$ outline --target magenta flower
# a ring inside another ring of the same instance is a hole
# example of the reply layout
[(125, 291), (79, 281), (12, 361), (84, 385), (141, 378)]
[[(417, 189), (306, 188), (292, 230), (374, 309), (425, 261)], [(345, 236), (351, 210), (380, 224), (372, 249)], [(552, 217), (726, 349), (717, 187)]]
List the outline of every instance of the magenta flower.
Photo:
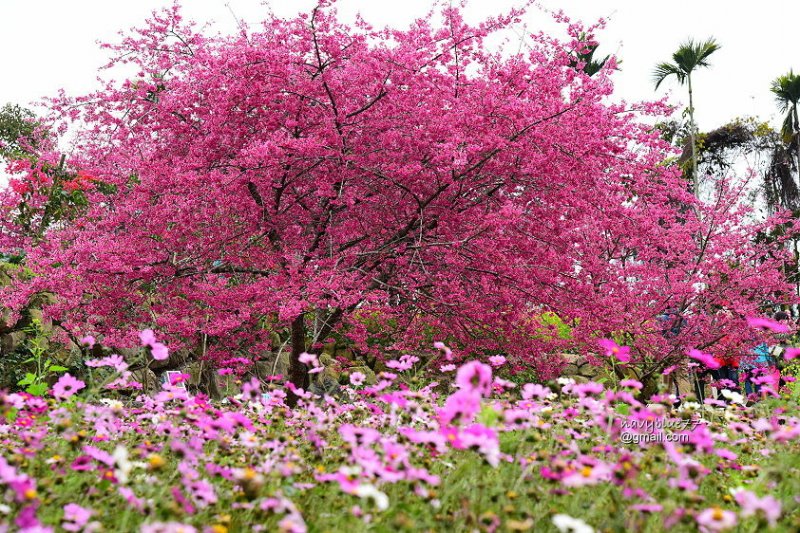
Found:
[(298, 358), (299, 362), (309, 366), (313, 366), (315, 367), (319, 365), (317, 355), (305, 352), (300, 354)]
[(168, 350), (166, 346), (160, 343), (156, 342), (150, 346), (151, 352), (153, 359), (158, 360), (166, 360), (169, 356)]
[(781, 514), (782, 507), (780, 502), (772, 496), (768, 495), (762, 498), (757, 497), (754, 493), (743, 489), (739, 489), (733, 492), (734, 497), (738, 504), (742, 507), (741, 516), (746, 517), (754, 515), (761, 512), (771, 527), (775, 527), (777, 521)]
[(82, 507), (74, 503), (71, 503), (64, 506), (64, 512), (63, 521), (61, 525), (64, 530), (74, 532), (80, 531), (84, 529), (94, 511)]
[(456, 385), (463, 390), (470, 390), (478, 392), (483, 395), (488, 395), (491, 393), (492, 381), (492, 368), (477, 361), (471, 361), (459, 367), (456, 377)]
[(152, 329), (145, 329), (140, 332), (139, 335), (142, 346), (149, 346), (156, 342), (154, 333)]
[(787, 347), (784, 352), (784, 358), (787, 360), (791, 360), (800, 356), (800, 348), (792, 347)]
[(79, 342), (84, 345), (86, 345), (91, 348), (96, 344), (96, 338), (90, 335), (88, 335), (81, 338)]
[(166, 360), (169, 356), (167, 347), (164, 344), (157, 342), (153, 330), (149, 329), (145, 329), (139, 333), (140, 340), (142, 346), (149, 347), (154, 360)]
[(707, 533), (722, 531), (732, 528), (736, 525), (737, 521), (736, 515), (734, 512), (723, 510), (718, 507), (714, 507), (705, 510), (696, 516), (696, 520), (701, 531)]
[(456, 420), (462, 423), (471, 422), (480, 409), (480, 395), (477, 390), (469, 389), (462, 389), (451, 395), (447, 399), (443, 407), (438, 410), (439, 417), (441, 425), (446, 425)]
[(717, 369), (721, 366), (719, 362), (710, 354), (708, 354), (696, 349), (693, 349), (688, 352), (689, 356), (703, 364), (710, 369)]
[(620, 387), (630, 388), (638, 390), (642, 390), (643, 384), (637, 380), (631, 379), (624, 379), (620, 381)]
[(443, 342), (438, 341), (434, 343), (434, 347), (442, 353), (447, 361), (452, 360), (452, 352), (450, 348), (446, 346)]
[(753, 328), (771, 331), (775, 333), (789, 333), (790, 330), (788, 325), (777, 322), (769, 319), (758, 317), (747, 317), (747, 325)]
[(598, 344), (606, 351), (605, 355), (609, 357), (614, 357), (621, 362), (625, 363), (630, 361), (630, 348), (626, 346), (620, 346), (610, 339), (601, 339)]
[(75, 378), (68, 373), (66, 373), (59, 379), (53, 387), (53, 396), (58, 399), (66, 399), (70, 397), (80, 390), (85, 388), (85, 383)]
[(546, 399), (552, 392), (549, 388), (538, 384), (527, 383), (523, 386), (522, 393), (522, 398), (525, 400), (529, 400), (533, 398)]
[(505, 364), (507, 360), (503, 355), (499, 355), (490, 356), (488, 360), (489, 360), (489, 363), (492, 367), (497, 368)]

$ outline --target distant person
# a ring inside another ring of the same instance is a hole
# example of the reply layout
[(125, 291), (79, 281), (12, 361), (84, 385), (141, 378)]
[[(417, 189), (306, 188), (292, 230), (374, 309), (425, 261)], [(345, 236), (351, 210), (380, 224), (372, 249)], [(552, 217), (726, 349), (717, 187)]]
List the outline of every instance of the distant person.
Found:
[(753, 349), (752, 356), (743, 361), (741, 368), (745, 375), (745, 394), (748, 395), (761, 392), (761, 382), (754, 382), (754, 378), (762, 377), (771, 368), (775, 368), (775, 360), (773, 355), (771, 354), (769, 346), (765, 343), (761, 343)]

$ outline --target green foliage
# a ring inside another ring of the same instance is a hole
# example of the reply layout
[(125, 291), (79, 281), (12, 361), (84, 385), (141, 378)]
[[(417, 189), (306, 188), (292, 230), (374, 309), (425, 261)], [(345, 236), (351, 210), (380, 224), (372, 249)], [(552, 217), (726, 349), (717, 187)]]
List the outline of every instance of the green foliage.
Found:
[(49, 350), (49, 340), (42, 328), (40, 320), (33, 320), (29, 326), (24, 330), (27, 335), (25, 346), (30, 355), (27, 359), (21, 361), (21, 365), (32, 368), (16, 383), (26, 392), (36, 396), (43, 396), (49, 388), (49, 381), (54, 377), (68, 370), (67, 368), (56, 363), (46, 354)]
[(18, 105), (6, 104), (0, 110), (0, 157), (11, 159), (30, 157), (31, 149), (36, 147), (35, 131), (38, 126), (34, 113)]

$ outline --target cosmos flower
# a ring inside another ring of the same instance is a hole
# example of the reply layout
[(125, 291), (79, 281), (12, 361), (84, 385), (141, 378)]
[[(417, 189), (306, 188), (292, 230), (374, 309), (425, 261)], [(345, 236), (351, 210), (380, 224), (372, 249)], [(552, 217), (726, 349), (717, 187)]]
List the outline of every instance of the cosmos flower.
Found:
[(741, 516), (744, 517), (752, 516), (761, 513), (770, 525), (770, 527), (775, 527), (781, 515), (782, 505), (777, 499), (770, 495), (760, 498), (750, 491), (741, 488), (734, 489), (730, 490), (737, 503), (742, 507)]
[(776, 333), (789, 333), (790, 329), (788, 325), (768, 319), (760, 317), (748, 317), (747, 322), (748, 326), (753, 328), (770, 331)]
[(612, 339), (601, 339), (598, 343), (605, 351), (605, 355), (608, 357), (613, 357), (623, 363), (629, 362), (631, 358), (630, 351), (630, 347), (617, 345)]
[(553, 525), (557, 528), (560, 533), (594, 533), (594, 529), (582, 520), (570, 516), (565, 514), (555, 514), (552, 518)]
[(85, 387), (85, 383), (82, 381), (75, 378), (68, 373), (64, 373), (54, 385), (52, 392), (55, 398), (64, 400), (72, 396)]
[(703, 364), (710, 369), (717, 369), (721, 367), (720, 362), (715, 359), (712, 355), (702, 352), (696, 349), (691, 349), (688, 353), (689, 356)]
[(737, 521), (736, 513), (716, 507), (705, 510), (698, 514), (696, 518), (697, 523), (701, 532), (705, 533), (709, 533), (727, 530), (732, 528), (736, 525)]

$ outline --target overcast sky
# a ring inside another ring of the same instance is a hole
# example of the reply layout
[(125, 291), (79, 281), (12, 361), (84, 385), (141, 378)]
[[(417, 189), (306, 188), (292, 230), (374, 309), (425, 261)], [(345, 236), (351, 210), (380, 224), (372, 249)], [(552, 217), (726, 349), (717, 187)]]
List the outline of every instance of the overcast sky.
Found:
[[(685, 91), (671, 81), (655, 94), (650, 75), (656, 62), (668, 60), (681, 41), (689, 37), (704, 39), (713, 35), (724, 47), (712, 57), (713, 67), (695, 76), (697, 119), (701, 130), (711, 129), (738, 115), (755, 115), (779, 126), (779, 117), (769, 90), (770, 80), (792, 68), (800, 72), (800, 56), (796, 45), (800, 14), (800, 2), (788, 0), (761, 0), (757, 2), (738, 0), (673, 0), (666, 2), (635, 0), (541, 0), (540, 9), (534, 8), (524, 23), (528, 31), (550, 28), (549, 17), (542, 10), (561, 8), (574, 19), (590, 22), (605, 16), (609, 25), (599, 36), (602, 54), (615, 53), (622, 61), (622, 71), (615, 75), (617, 94), (628, 101), (650, 99), (670, 93), (674, 103), (686, 103)], [(171, 0), (0, 0), (0, 102), (26, 104), (63, 88), (73, 95), (90, 91), (96, 84), (97, 69), (107, 57), (95, 42), (114, 40), (118, 31), (137, 25), (154, 9), (167, 5)], [(350, 22), (357, 11), (375, 26), (403, 26), (426, 13), (431, 0), (341, 0), (338, 4), (341, 15)], [(252, 24), (262, 19), (268, 8), (259, 0), (185, 0), (184, 15), (200, 22), (213, 21), (219, 31), (230, 32), (237, 26), (232, 14)], [(474, 20), (519, 3), (508, 0), (471, 0), (467, 17)], [(315, 0), (273, 0), (267, 4), (282, 17), (312, 8)]]

